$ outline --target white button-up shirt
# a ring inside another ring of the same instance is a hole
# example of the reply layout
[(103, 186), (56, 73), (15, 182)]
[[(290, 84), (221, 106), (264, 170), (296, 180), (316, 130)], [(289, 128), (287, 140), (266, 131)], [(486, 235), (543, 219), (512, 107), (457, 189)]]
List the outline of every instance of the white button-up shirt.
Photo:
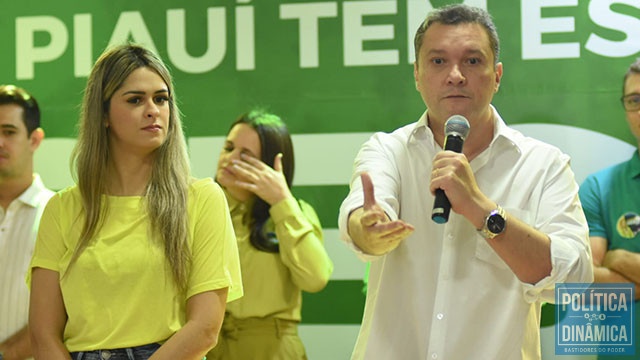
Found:
[[(533, 285), (521, 282), (468, 220), (452, 211), (448, 223), (440, 225), (430, 219), (434, 199), (429, 190), (432, 158), (441, 150), (426, 123), (426, 112), (417, 122), (398, 129), (391, 134), (377, 133), (363, 145), (355, 161), (350, 193), (341, 206), (339, 221), (341, 237), (364, 261), (371, 261), (364, 318), (352, 359), (461, 359), (489, 359), (494, 360), (537, 359), (541, 357), (539, 333), (541, 305), (543, 301), (554, 302), (554, 284), (564, 282), (592, 282), (593, 275), (587, 225), (578, 197), (578, 188), (569, 165), (569, 157), (554, 147), (528, 137), (507, 127), (494, 108), (495, 129), (491, 145), (470, 163), (479, 187), (485, 195), (503, 207), (509, 215), (517, 218), (549, 236), (551, 243), (552, 274)], [(348, 213), (364, 204), (359, 174), (366, 171), (371, 175), (377, 201), (391, 219), (399, 218), (415, 226), (415, 231), (394, 250), (382, 256), (366, 255), (354, 245), (347, 232)]]
[(21, 194), (18, 198), (11, 202), (6, 211), (0, 207), (0, 342), (13, 335), (27, 324), (28, 316), (29, 293), (25, 280), (26, 272), (29, 266), (36, 238), (39, 221), (46, 204), (54, 193), (44, 187), (40, 177), (36, 174), (30, 187)]

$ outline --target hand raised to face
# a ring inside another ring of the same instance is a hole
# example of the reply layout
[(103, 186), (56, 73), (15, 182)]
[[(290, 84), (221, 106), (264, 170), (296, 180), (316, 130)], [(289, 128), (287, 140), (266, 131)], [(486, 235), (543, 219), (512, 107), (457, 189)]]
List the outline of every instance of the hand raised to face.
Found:
[(243, 180), (238, 180), (234, 183), (238, 187), (249, 191), (255, 194), (269, 204), (273, 205), (285, 199), (290, 196), (292, 196), (282, 169), (282, 153), (278, 153), (274, 160), (274, 167), (272, 168), (260, 160), (245, 154), (241, 154), (241, 160), (233, 160), (232, 163), (237, 175)]

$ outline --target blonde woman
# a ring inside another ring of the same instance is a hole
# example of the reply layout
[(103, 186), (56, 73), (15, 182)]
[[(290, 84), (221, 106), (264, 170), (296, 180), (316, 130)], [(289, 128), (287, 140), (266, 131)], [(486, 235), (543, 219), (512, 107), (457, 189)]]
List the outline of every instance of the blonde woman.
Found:
[(170, 74), (160, 59), (142, 46), (125, 45), (106, 52), (98, 59), (89, 77), (84, 96), (78, 141), (73, 156), (78, 185), (61, 191), (51, 199), (43, 215), (31, 265), (31, 297), (29, 326), (36, 359), (128, 359), (201, 359), (216, 343), (226, 304), (242, 295), (237, 245), (223, 192), (211, 179), (197, 180), (191, 179), (183, 135)]

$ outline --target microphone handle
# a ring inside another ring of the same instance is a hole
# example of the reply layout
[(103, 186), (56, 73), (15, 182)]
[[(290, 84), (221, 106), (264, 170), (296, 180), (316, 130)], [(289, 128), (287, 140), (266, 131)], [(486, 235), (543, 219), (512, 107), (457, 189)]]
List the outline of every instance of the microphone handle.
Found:
[[(451, 205), (445, 193), (442, 189), (436, 189), (434, 203), (431, 217), (434, 222), (442, 224), (447, 222), (450, 214)], [(444, 150), (448, 150), (461, 153), (464, 141), (462, 137), (453, 134), (446, 137)]]
[(445, 193), (442, 189), (436, 189), (435, 198), (432, 213), (432, 220), (438, 224), (442, 224), (447, 222), (450, 214), (451, 205)]
[(446, 137), (444, 149), (445, 150), (449, 150), (457, 153), (461, 153), (463, 148), (464, 140), (463, 138), (455, 134), (452, 134)]

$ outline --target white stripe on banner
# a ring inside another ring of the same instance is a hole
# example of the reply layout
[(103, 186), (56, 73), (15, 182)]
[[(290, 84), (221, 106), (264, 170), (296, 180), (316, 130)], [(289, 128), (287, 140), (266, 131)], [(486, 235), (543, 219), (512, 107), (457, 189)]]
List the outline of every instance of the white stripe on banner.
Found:
[(361, 280), (364, 278), (366, 267), (366, 263), (360, 261), (352, 251), (339, 238), (339, 229), (323, 229), (325, 247), (330, 258), (334, 265), (334, 269), (330, 279), (333, 280)]
[(321, 325), (317, 324), (311, 325), (300, 324), (298, 328), (300, 337), (306, 349), (308, 359), (313, 360), (323, 360), (328, 359), (334, 360), (350, 359), (359, 331), (360, 325), (347, 325), (343, 324), (327, 325)]
[(34, 171), (40, 174), (43, 182), (46, 187), (53, 190), (61, 190), (74, 184), (71, 174), (70, 161), (72, 150), (76, 142), (76, 138), (45, 138), (41, 143), (34, 155)]
[[(309, 134), (293, 135), (292, 139), (295, 151), (295, 168), (294, 185), (344, 185), (349, 183), (352, 171), (353, 162), (361, 145), (370, 137), (373, 133), (339, 133), (335, 134)], [(188, 139), (193, 174), (196, 178), (212, 177), (217, 167), (218, 156), (223, 146), (225, 137), (192, 137)]]

